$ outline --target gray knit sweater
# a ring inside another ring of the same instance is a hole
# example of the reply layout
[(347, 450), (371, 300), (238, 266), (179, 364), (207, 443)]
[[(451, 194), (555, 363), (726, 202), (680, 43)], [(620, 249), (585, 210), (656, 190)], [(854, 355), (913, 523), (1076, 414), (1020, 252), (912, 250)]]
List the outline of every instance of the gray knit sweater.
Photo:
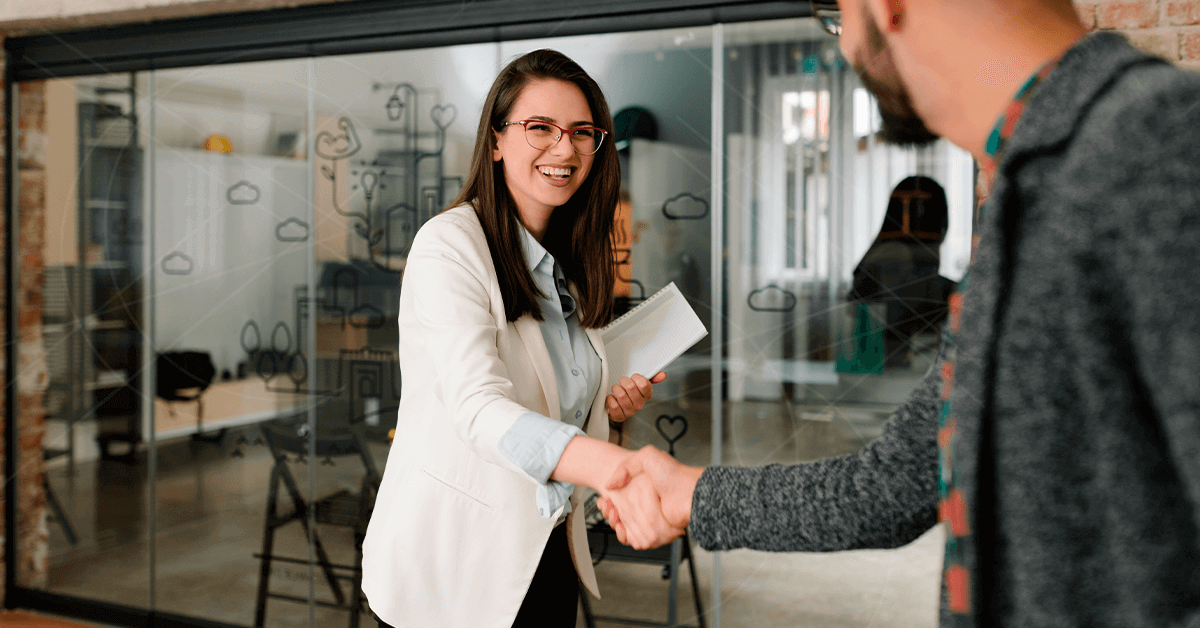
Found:
[[(966, 495), (973, 537), (964, 549), (977, 625), (1027, 626), (1200, 627), (1200, 77), (1136, 52), (1118, 34), (1092, 34), (1073, 47), (1037, 89), (1006, 148), (985, 220), (958, 336), (954, 396), (958, 428), (958, 483)], [(820, 551), (896, 546), (912, 541), (936, 522), (938, 464), (936, 435), (940, 373), (936, 366), (891, 417), (881, 437), (856, 454), (788, 467), (710, 468), (696, 486), (690, 534), (709, 550), (745, 547), (776, 551)]]

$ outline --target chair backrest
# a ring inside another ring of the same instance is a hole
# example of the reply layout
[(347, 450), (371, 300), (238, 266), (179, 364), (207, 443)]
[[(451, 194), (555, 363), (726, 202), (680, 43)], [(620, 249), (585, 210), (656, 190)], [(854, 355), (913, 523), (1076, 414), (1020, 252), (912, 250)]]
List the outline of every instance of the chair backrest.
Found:
[(890, 197), (883, 224), (875, 241), (880, 241), (898, 238), (927, 243), (936, 247), (942, 243), (948, 228), (948, 201), (944, 190), (934, 179), (923, 176), (909, 176), (896, 185)]
[(930, 177), (912, 176), (903, 180), (895, 187), (890, 199), (881, 230), (854, 270), (852, 284), (846, 300), (852, 302), (888, 302), (901, 309), (910, 328), (894, 330), (907, 334), (939, 323), (947, 313), (948, 299), (957, 283), (939, 275), (940, 255), (939, 248), (948, 229), (948, 211), (946, 195), (942, 187)]
[[(174, 351), (160, 353), (156, 360), (156, 395), (166, 401), (189, 401), (197, 399), (211, 384), (216, 374), (216, 370), (209, 353), (201, 351)], [(199, 389), (193, 393), (183, 393), (190, 389)]]

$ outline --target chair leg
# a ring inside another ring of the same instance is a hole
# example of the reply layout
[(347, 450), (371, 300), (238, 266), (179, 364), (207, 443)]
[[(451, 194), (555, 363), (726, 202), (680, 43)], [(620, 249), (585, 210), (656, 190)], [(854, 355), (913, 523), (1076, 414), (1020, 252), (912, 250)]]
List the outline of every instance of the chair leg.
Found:
[(361, 587), (363, 578), (362, 563), (363, 554), (362, 547), (366, 531), (365, 526), (362, 522), (369, 520), (372, 502), (371, 486), (368, 481), (364, 481), (359, 497), (358, 525), (355, 527), (353, 536), (355, 544), (355, 565), (354, 576), (352, 582), (351, 605), (349, 628), (358, 628), (360, 621), (360, 614), (363, 604), (363, 595)]
[(264, 627), (269, 584), (275, 527), (274, 523), (277, 515), (276, 503), (278, 491), (279, 476), (278, 465), (283, 463), (277, 461), (271, 472), (267, 502), (267, 510), (264, 528), (259, 583), (257, 596), (254, 628), (260, 628)]
[[(310, 532), (308, 517), (307, 503), (302, 497), (299, 489), (289, 471), (286, 467), (281, 467), (280, 475), (294, 503), (296, 518), (301, 522), (307, 538), (311, 538), (318, 561), (338, 605), (344, 605), (346, 601), (344, 593), (318, 535), (315, 530)], [(283, 465), (287, 463), (281, 461), (277, 465)]]
[(706, 628), (706, 624), (704, 614), (703, 603), (700, 594), (694, 563), (694, 554), (691, 549), (690, 540), (686, 533), (682, 536), (686, 558), (689, 569), (691, 584), (693, 590), (694, 602), (696, 609), (699, 628)]
[(680, 553), (681, 541), (677, 539), (671, 544), (670, 557), (670, 581), (668, 593), (668, 615), (667, 624), (668, 628), (675, 628), (677, 625), (677, 600), (678, 574), (680, 562)]
[(74, 531), (61, 506), (47, 478), (43, 477), (43, 486), (48, 504), (55, 519), (58, 521), (71, 545), (76, 545), (78, 541)]

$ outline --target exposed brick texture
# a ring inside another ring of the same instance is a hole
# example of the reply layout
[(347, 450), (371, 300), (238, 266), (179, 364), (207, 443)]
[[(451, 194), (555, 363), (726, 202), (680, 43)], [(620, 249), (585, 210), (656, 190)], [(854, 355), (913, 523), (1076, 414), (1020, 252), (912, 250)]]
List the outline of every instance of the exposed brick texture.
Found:
[(1181, 58), (1195, 62), (1200, 62), (1200, 27), (1193, 27), (1186, 29), (1180, 29), (1182, 32)]
[(1163, 18), (1162, 23), (1166, 25), (1176, 26), (1200, 24), (1200, 1), (1194, 0), (1169, 0), (1163, 4)]
[(19, 413), (17, 420), (19, 443), (17, 454), (17, 528), (18, 552), (16, 572), (19, 585), (36, 588), (45, 586), (48, 566), (48, 534), (46, 498), (43, 486), (44, 463), (42, 453), (45, 428), (44, 392), (48, 381), (45, 346), (42, 337), (42, 309), (44, 286), (46, 136), (45, 131), (45, 82), (31, 81), (20, 84), (17, 95), (18, 206), (19, 279), (17, 356), (18, 360), (17, 389)]
[(1155, 28), (1131, 31), (1127, 33), (1131, 44), (1144, 51), (1172, 61), (1180, 61), (1179, 33), (1174, 28)]
[(1092, 30), (1096, 28), (1097, 20), (1097, 8), (1094, 3), (1086, 2), (1077, 2), (1075, 7), (1080, 20), (1088, 30)]
[[(8, 532), (5, 528), (6, 522), (0, 517), (0, 554), (3, 558), (3, 563), (0, 563), (0, 598), (6, 589), (6, 570), (2, 567), (7, 564), (7, 558), (4, 554), (6, 546), (5, 542)], [(6, 107), (7, 87), (5, 81), (6, 60), (3, 45), (3, 38), (0, 36), (0, 111)], [(0, 164), (0, 168), (7, 168), (7, 142), (6, 125), (0, 122)], [(6, 438), (6, 421), (0, 419), (0, 468), (4, 468), (6, 452), (6, 448), (3, 444)], [(0, 336), (7, 344), (7, 338), (3, 338), (6, 327), (7, 313), (0, 309)], [(7, 193), (4, 176), (0, 176), (0, 201), (7, 198)], [(7, 386), (0, 386), (0, 408), (4, 408), (7, 392)], [(0, 233), (6, 233), (6, 213), (0, 210)], [(7, 381), (5, 360), (0, 360), (0, 381)], [(5, 512), (6, 505), (4, 492), (0, 492), (0, 513)], [(7, 288), (4, 282), (0, 280), (0, 302), (2, 302)], [(0, 255), (3, 254), (4, 240), (0, 240)], [(0, 207), (4, 207), (4, 203), (0, 202)]]
[(1128, 0), (1111, 0), (1097, 4), (1097, 26), (1102, 29), (1148, 28), (1156, 25), (1159, 19), (1157, 3), (1153, 0), (1132, 1)]
[(1186, 69), (1200, 71), (1200, 43), (1196, 40), (1200, 32), (1200, 0), (1076, 0), (1075, 5), (1085, 25), (1094, 30), (1116, 30), (1125, 34), (1135, 46), (1142, 50), (1174, 62)]

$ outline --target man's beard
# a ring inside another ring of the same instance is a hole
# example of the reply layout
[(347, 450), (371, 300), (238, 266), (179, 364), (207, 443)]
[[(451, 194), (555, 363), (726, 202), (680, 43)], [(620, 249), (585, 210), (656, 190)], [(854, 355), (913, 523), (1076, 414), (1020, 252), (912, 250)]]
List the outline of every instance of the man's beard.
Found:
[(860, 58), (855, 60), (854, 67), (864, 86), (876, 97), (882, 121), (882, 136), (884, 141), (904, 147), (917, 147), (929, 145), (940, 138), (929, 130), (913, 108), (910, 96), (895, 70), (890, 50), (882, 33), (874, 23), (865, 2), (863, 8), (863, 18), (866, 30), (869, 58), (873, 60), (886, 56), (890, 72), (884, 75), (872, 75)]

